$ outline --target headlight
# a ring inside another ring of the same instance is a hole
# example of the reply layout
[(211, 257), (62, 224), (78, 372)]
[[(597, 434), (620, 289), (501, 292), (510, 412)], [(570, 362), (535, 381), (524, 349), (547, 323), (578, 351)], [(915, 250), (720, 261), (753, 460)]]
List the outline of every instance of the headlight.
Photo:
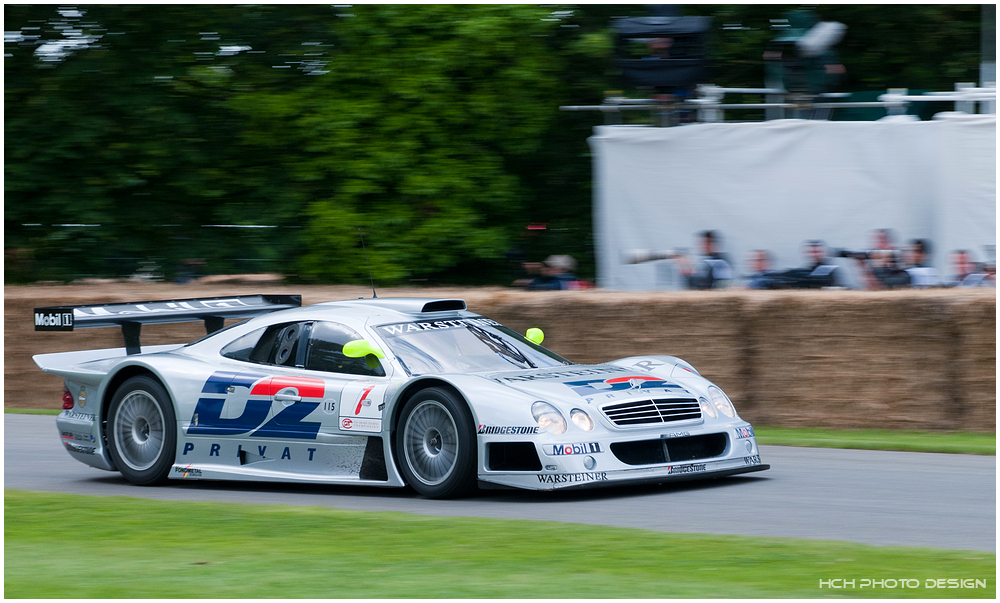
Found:
[(708, 389), (710, 398), (714, 404), (722, 413), (731, 418), (735, 416), (735, 409), (728, 397), (718, 388), (711, 385)]
[(567, 424), (564, 418), (558, 410), (553, 406), (545, 402), (539, 401), (532, 404), (532, 414), (540, 428), (550, 433), (557, 435), (565, 433), (567, 429)]
[(571, 420), (576, 426), (585, 431), (591, 431), (594, 427), (594, 423), (590, 416), (584, 411), (580, 409), (573, 409), (570, 414), (571, 416)]
[(718, 416), (717, 412), (713, 406), (709, 402), (703, 398), (699, 398), (699, 402), (703, 413), (714, 419)]

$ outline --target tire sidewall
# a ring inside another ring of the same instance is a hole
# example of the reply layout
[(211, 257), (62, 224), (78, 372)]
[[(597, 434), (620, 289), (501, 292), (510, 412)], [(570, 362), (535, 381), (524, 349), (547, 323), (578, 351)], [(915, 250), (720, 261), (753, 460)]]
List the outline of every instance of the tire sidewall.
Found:
[[(400, 415), (395, 434), (395, 448), (397, 464), (404, 479), (418, 493), (429, 498), (451, 498), (461, 496), (471, 491), (476, 483), (476, 471), (478, 455), (473, 417), (466, 404), (455, 394), (443, 388), (433, 387), (419, 391), (408, 400)], [(458, 443), (457, 461), (450, 475), (441, 484), (429, 485), (417, 478), (409, 467), (406, 457), (404, 436), (407, 423), (416, 407), (427, 401), (435, 401), (444, 407), (451, 415), (456, 427)]]
[[(128, 481), (138, 485), (154, 485), (165, 481), (173, 464), (176, 451), (177, 434), (175, 414), (170, 396), (157, 380), (146, 376), (136, 376), (125, 381), (114, 394), (108, 412), (106, 440), (109, 453), (118, 470)], [(123, 400), (130, 394), (140, 390), (150, 394), (162, 414), (164, 426), (163, 447), (156, 462), (147, 469), (137, 470), (130, 467), (124, 462), (117, 448), (116, 435), (117, 416)]]

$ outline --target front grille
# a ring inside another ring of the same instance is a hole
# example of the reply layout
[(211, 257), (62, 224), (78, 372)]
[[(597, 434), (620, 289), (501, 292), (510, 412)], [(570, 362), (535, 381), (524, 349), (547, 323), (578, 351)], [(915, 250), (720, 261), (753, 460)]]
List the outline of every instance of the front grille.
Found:
[(609, 420), (617, 426), (623, 426), (662, 423), (701, 418), (700, 404), (694, 399), (658, 399), (635, 401), (606, 405), (601, 410)]
[(727, 445), (727, 438), (725, 434), (716, 433), (703, 435), (675, 438), (611, 443), (610, 448), (613, 454), (622, 462), (629, 465), (645, 465), (694, 460), (716, 457), (721, 455), (725, 452)]

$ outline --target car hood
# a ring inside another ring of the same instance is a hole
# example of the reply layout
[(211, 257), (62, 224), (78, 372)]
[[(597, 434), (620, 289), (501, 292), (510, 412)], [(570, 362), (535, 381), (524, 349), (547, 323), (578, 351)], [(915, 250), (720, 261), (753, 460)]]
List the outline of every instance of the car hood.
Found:
[(640, 398), (685, 397), (697, 397), (691, 390), (676, 381), (655, 376), (645, 372), (613, 365), (575, 365), (563, 367), (510, 371), (484, 374), (483, 377), (546, 401), (559, 401), (589, 404)]

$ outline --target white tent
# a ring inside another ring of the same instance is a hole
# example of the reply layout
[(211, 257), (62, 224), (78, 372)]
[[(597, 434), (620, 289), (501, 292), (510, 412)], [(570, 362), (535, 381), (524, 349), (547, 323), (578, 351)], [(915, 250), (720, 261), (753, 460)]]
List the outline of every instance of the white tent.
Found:
[[(748, 274), (747, 255), (753, 249), (769, 249), (779, 270), (804, 264), (800, 246), (804, 240), (822, 239), (832, 248), (869, 249), (873, 228), (892, 228), (899, 246), (914, 238), (928, 238), (933, 244), (932, 264), (945, 276), (950, 272), (947, 253), (958, 248), (971, 249), (976, 260), (983, 261), (996, 244), (996, 116), (949, 113), (926, 123), (902, 116), (871, 122), (839, 122), (790, 119), (751, 123), (703, 123), (667, 128), (624, 126), (599, 126), (589, 141), (594, 154), (595, 201), (594, 210), (598, 286), (620, 290), (678, 289), (682, 287), (671, 259), (631, 265), (625, 259), (630, 249), (661, 250), (684, 247), (697, 255), (696, 234), (704, 230), (717, 230), (738, 274)], [(840, 259), (845, 285), (857, 285), (857, 271), (850, 260)]]

